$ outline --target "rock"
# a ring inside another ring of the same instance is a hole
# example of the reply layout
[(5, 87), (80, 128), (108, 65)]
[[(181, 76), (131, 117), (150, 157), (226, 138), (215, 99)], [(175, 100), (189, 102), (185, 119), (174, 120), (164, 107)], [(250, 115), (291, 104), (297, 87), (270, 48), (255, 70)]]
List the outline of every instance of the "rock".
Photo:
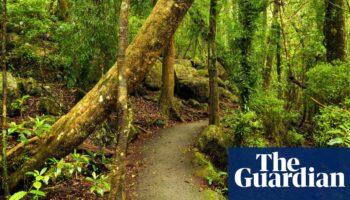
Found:
[(185, 67), (186, 68), (191, 68), (195, 69), (193, 66), (193, 64), (191, 60), (185, 59), (176, 59), (175, 61), (175, 65), (181, 65)]
[(148, 94), (146, 94), (142, 97), (146, 100), (151, 101), (157, 103), (158, 103), (160, 95), (160, 91), (155, 91), (157, 92), (152, 92)]
[[(8, 102), (10, 102), (12, 100), (16, 99), (20, 97), (20, 91), (18, 85), (17, 79), (16, 78), (12, 76), (12, 74), (8, 72), (7, 75), (7, 86), (8, 98)], [(3, 87), (2, 86), (3, 78), (2, 73), (0, 73), (0, 96), (2, 100)]]
[[(16, 100), (16, 99), (20, 98), (20, 91), (18, 86), (18, 82), (16, 78), (12, 76), (12, 74), (8, 72), (7, 73), (7, 93), (8, 91), (7, 98), (7, 108), (8, 114), (10, 117), (14, 117), (19, 115), (20, 114), (19, 109), (18, 107), (12, 105)], [(2, 85), (3, 79), (2, 73), (0, 73), (0, 105), (2, 105), (2, 101), (3, 97), (2, 95), (3, 93), (3, 89)]]
[(222, 168), (226, 168), (227, 166), (228, 153), (228, 149), (231, 145), (231, 143), (230, 139), (224, 132), (220, 127), (214, 125), (210, 125), (201, 133), (198, 142), (198, 147), (200, 151), (210, 156), (211, 161), (217, 164), (218, 167)]
[(208, 104), (206, 103), (201, 103), (193, 99), (189, 99), (187, 102), (187, 104), (193, 108), (198, 109), (205, 111), (209, 110), (208, 109)]
[(40, 85), (38, 84), (36, 80), (32, 78), (27, 78), (29, 79), (20, 79), (19, 84), (18, 84), (21, 91), (24, 94), (35, 96), (37, 96), (41, 95), (42, 91), (42, 89)]
[(195, 175), (206, 179), (209, 180), (209, 179), (216, 185), (225, 186), (225, 181), (226, 183), (227, 176), (222, 176), (222, 174), (213, 164), (208, 157), (208, 156), (202, 153), (195, 149), (194, 152), (194, 154), (192, 162), (194, 166), (194, 171)]
[(228, 90), (221, 87), (219, 87), (219, 93), (221, 98), (225, 98), (229, 100), (234, 103), (239, 103), (240, 100), (239, 97), (238, 97), (232, 93)]
[(218, 75), (221, 79), (226, 80), (228, 79), (228, 74), (223, 66), (218, 62), (216, 62), (217, 72), (218, 70)]
[(209, 77), (209, 74), (207, 69), (200, 69), (197, 71), (200, 76), (205, 77)]
[(20, 44), (21, 39), (19, 35), (17, 33), (11, 32), (12, 33), (8, 33), (8, 42), (7, 46), (8, 45), (12, 48), (13, 48), (18, 45)]
[(61, 104), (53, 99), (49, 97), (41, 97), (39, 100), (39, 108), (43, 113), (57, 116), (61, 114), (63, 112)]
[(147, 88), (153, 90), (160, 90), (162, 86), (162, 63), (159, 61), (158, 60), (150, 70), (147, 76), (144, 83)]
[(186, 99), (194, 99), (200, 102), (207, 102), (209, 95), (209, 79), (205, 77), (200, 76), (195, 68), (192, 67), (187, 65), (188, 66), (177, 64), (175, 66), (176, 81), (175, 86), (176, 84), (175, 90), (179, 97)]

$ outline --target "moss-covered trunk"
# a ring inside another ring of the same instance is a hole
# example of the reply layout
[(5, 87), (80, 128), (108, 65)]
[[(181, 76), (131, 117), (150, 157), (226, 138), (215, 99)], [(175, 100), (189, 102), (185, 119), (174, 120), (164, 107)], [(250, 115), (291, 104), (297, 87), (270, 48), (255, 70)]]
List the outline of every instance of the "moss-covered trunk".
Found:
[[(70, 153), (75, 147), (79, 146), (110, 113), (115, 105), (118, 86), (118, 69), (116, 63), (101, 79), (91, 91), (87, 93), (85, 97), (68, 113), (62, 117), (52, 126), (51, 131), (40, 139), (36, 137), (30, 140), (28, 144), (19, 144), (7, 153), (11, 167), (10, 172), (11, 178), (9, 187), (13, 188), (23, 180), (27, 171), (42, 167), (46, 160), (51, 157), (63, 157)], [(159, 0), (154, 9), (135, 38), (126, 51), (125, 64), (129, 91), (142, 81), (149, 70), (158, 58), (171, 37), (174, 33), (193, 1), (194, 0)]]
[(277, 40), (277, 33), (279, 25), (278, 21), (279, 9), (279, 2), (280, 1), (276, 0), (274, 1), (273, 16), (273, 20), (271, 26), (270, 34), (268, 40), (268, 48), (265, 63), (265, 67), (263, 77), (263, 87), (265, 91), (269, 89), (271, 81), (271, 75), (273, 67), (274, 59), (276, 54)]
[(219, 104), (218, 81), (218, 74), (216, 64), (217, 57), (216, 56), (216, 39), (217, 17), (217, 1), (215, 0), (211, 0), (210, 7), (209, 29), (208, 50), (208, 62), (209, 84), (210, 89), (209, 94), (209, 124), (215, 125), (219, 124)]
[(172, 36), (167, 47), (164, 52), (162, 68), (162, 85), (160, 98), (159, 103), (160, 109), (161, 111), (165, 116), (170, 118), (172, 109), (176, 109), (174, 107), (174, 88), (175, 84), (174, 79), (174, 75), (175, 55), (176, 55), (175, 51), (175, 47), (174, 36)]
[(68, 0), (58, 0), (57, 5), (57, 17), (61, 20), (67, 20), (68, 18), (69, 8), (69, 4)]
[(3, 177), (2, 188), (4, 191), (5, 197), (6, 199), (9, 195), (9, 188), (8, 179), (9, 181), (8, 173), (8, 169), (6, 152), (7, 146), (7, 135), (8, 133), (5, 127), (6, 127), (7, 121), (7, 71), (6, 54), (6, 50), (7, 22), (7, 0), (2, 0), (2, 15), (1, 26), (2, 28), (1, 33), (2, 31), (1, 38), (1, 56), (2, 78), (3, 78), (2, 85), (3, 90), (2, 93), (2, 148), (2, 156), (3, 158), (1, 163), (2, 165), (2, 175)]
[(324, 28), (325, 38), (325, 44), (327, 51), (327, 61), (330, 62), (338, 59), (342, 61), (346, 61), (347, 57), (346, 48), (347, 43), (346, 42), (346, 36), (345, 21), (343, 12), (343, 6), (344, 0), (325, 0), (325, 24)]

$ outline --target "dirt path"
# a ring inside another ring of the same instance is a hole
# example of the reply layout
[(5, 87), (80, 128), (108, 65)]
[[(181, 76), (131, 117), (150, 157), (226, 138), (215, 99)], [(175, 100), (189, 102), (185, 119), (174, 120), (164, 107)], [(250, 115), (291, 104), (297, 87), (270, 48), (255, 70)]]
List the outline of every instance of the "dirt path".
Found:
[(158, 136), (146, 143), (143, 149), (144, 164), (144, 168), (138, 177), (137, 193), (138, 199), (136, 200), (204, 200), (206, 199), (200, 189), (198, 184), (193, 176), (191, 161), (191, 155), (190, 148), (198, 134), (205, 126), (207, 124), (206, 120), (192, 123), (177, 125), (171, 128), (162, 130)]

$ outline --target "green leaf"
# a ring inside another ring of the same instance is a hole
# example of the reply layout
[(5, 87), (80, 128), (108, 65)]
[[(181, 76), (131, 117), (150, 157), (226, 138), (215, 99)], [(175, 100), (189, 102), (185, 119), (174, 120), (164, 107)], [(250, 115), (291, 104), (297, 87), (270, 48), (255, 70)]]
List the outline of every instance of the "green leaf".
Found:
[(9, 199), (10, 200), (19, 200), (26, 196), (27, 194), (27, 192), (25, 191), (20, 191), (12, 195)]
[(20, 134), (19, 137), (20, 137), (20, 141), (24, 143), (27, 143), (28, 141), (28, 140), (24, 134)]
[(38, 176), (36, 176), (35, 179), (36, 181), (40, 181), (44, 179), (44, 177), (40, 175)]
[(96, 187), (96, 191), (99, 195), (103, 196), (104, 194), (104, 190), (102, 188), (98, 187)]
[(95, 179), (96, 181), (97, 177), (97, 176), (95, 172), (93, 172), (92, 175), (93, 179)]
[(43, 196), (42, 197), (46, 196), (46, 195), (43, 191), (37, 190), (31, 190), (29, 193), (39, 196)]
[(90, 177), (86, 177), (87, 182), (88, 181), (93, 182), (95, 181)]
[(40, 172), (40, 175), (43, 175), (47, 170), (47, 168), (43, 168)]
[(42, 184), (43, 183), (37, 181), (33, 183), (33, 187), (37, 189), (37, 190), (41, 188)]
[(335, 145), (339, 144), (343, 144), (343, 140), (340, 138), (336, 138), (331, 140), (328, 142), (328, 145), (332, 146)]
[(49, 181), (50, 177), (51, 176), (45, 175), (47, 176), (44, 176), (43, 182), (47, 185)]

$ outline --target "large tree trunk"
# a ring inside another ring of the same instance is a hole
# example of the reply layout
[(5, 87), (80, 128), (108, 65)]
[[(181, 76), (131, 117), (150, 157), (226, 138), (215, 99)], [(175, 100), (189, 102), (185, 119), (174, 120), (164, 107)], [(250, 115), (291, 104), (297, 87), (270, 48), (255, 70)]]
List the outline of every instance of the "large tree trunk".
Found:
[(263, 77), (263, 87), (265, 91), (270, 87), (271, 79), (271, 74), (273, 67), (274, 59), (276, 54), (277, 37), (277, 33), (279, 25), (278, 23), (279, 5), (279, 0), (275, 0), (274, 2), (273, 15), (273, 21), (272, 21), (270, 33), (268, 41), (268, 49), (265, 62), (265, 67)]
[(111, 172), (111, 191), (109, 195), (109, 200), (125, 200), (126, 198), (125, 184), (126, 166), (125, 162), (128, 140), (131, 124), (131, 120), (128, 113), (128, 99), (127, 82), (126, 75), (125, 58), (125, 54), (128, 44), (128, 19), (130, 3), (131, 0), (123, 0), (121, 4), (120, 14), (119, 21), (119, 35), (118, 44), (119, 44), (117, 60), (118, 64), (118, 73), (119, 77), (118, 79), (119, 83), (118, 88), (116, 109), (118, 118), (117, 129), (117, 135), (118, 141), (115, 155), (113, 168)]
[[(118, 86), (118, 69), (116, 63), (97, 84), (69, 113), (62, 117), (54, 124), (49, 132), (42, 138), (36, 137), (30, 140), (28, 144), (19, 144), (8, 152), (8, 157), (11, 164), (11, 173), (10, 188), (14, 188), (17, 185), (24, 179), (25, 173), (42, 166), (48, 158), (53, 157), (62, 158), (71, 152), (75, 147), (79, 146), (110, 113), (115, 105)], [(153, 65), (174, 33), (189, 8), (192, 4), (193, 0), (159, 0), (151, 14), (148, 18), (136, 37), (127, 49), (125, 59), (125, 65), (129, 91), (142, 81), (152, 65)]]
[(209, 84), (210, 89), (209, 94), (209, 124), (215, 125), (219, 124), (219, 103), (218, 82), (218, 74), (216, 64), (217, 57), (216, 56), (216, 31), (217, 23), (216, 25), (217, 17), (217, 0), (211, 0), (210, 7), (209, 29), (208, 44), (208, 62)]
[(2, 93), (2, 128), (2, 158), (3, 156), (2, 163), (2, 175), (3, 177), (2, 188), (4, 191), (5, 197), (6, 199), (9, 195), (9, 188), (8, 179), (9, 181), (8, 173), (8, 169), (6, 152), (7, 146), (7, 133), (8, 133), (5, 127), (6, 127), (7, 121), (7, 76), (6, 49), (7, 21), (7, 2), (6, 0), (2, 0), (2, 20), (1, 24), (2, 28), (2, 33), (1, 56), (2, 78), (3, 78), (2, 85), (3, 90)]
[(162, 84), (161, 93), (159, 101), (159, 106), (161, 111), (165, 116), (166, 117), (170, 118), (173, 111), (176, 113), (176, 108), (174, 108), (174, 89), (175, 85), (174, 78), (174, 72), (175, 58), (176, 54), (174, 36), (172, 36), (164, 52), (162, 68)]
[(327, 61), (330, 62), (338, 59), (342, 61), (346, 61), (347, 57), (346, 48), (347, 43), (346, 42), (346, 37), (345, 20), (343, 14), (343, 0), (325, 0), (325, 24), (324, 28), (325, 38), (325, 44), (327, 51)]
[(69, 4), (68, 0), (58, 0), (57, 7), (57, 17), (61, 20), (67, 20), (68, 18), (69, 8)]

